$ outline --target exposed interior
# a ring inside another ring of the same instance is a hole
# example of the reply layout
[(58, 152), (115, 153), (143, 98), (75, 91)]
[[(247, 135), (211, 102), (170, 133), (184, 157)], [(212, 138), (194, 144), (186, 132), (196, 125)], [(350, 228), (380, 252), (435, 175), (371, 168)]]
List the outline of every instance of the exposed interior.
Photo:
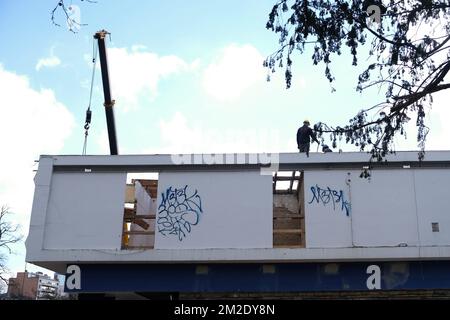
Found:
[[(155, 228), (157, 205), (158, 173), (145, 173), (143, 174), (128, 174), (127, 181), (123, 221), (122, 249), (153, 249), (155, 240)], [(303, 171), (280, 171), (273, 174), (273, 248), (301, 248), (305, 247), (304, 194), (304, 186)]]
[(135, 175), (128, 175), (127, 179), (123, 223), (122, 249), (154, 249), (156, 209), (157, 205), (156, 203), (158, 182), (157, 173), (152, 174)]
[(281, 171), (273, 174), (273, 248), (301, 248), (305, 247), (305, 225), (304, 214), (305, 210), (304, 197), (304, 178), (302, 171)]

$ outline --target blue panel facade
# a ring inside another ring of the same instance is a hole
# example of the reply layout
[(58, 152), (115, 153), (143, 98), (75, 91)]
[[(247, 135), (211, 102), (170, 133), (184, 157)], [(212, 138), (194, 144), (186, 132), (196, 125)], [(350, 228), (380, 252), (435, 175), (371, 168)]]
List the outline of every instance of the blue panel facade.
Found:
[(450, 261), (428, 261), (386, 262), (374, 262), (336, 263), (294, 263), (272, 264), (202, 264), (200, 268), (195, 264), (78, 264), (79, 272), (70, 273), (66, 275), (66, 291), (71, 292), (284, 292), (307, 291), (353, 291), (378, 290), (450, 289)]

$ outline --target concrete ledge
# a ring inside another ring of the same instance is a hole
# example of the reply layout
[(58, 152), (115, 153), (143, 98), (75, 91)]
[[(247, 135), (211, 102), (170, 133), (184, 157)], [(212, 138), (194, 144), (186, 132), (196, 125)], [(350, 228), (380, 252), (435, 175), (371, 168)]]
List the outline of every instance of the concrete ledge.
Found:
[(364, 248), (335, 248), (313, 249), (304, 248), (298, 249), (213, 249), (179, 250), (59, 250), (43, 250), (36, 254), (29, 254), (26, 262), (53, 269), (72, 263), (150, 263), (252, 263), (271, 262), (276, 263), (305, 262), (339, 262), (386, 261), (431, 260), (450, 260), (450, 246), (437, 246), (435, 247), (386, 247)]

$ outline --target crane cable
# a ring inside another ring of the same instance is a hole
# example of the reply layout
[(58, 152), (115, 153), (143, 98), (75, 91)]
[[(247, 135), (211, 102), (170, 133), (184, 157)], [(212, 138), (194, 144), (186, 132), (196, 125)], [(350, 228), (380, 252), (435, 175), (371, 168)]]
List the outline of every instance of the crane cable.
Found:
[(89, 102), (88, 107), (86, 111), (85, 126), (84, 124), (85, 134), (82, 155), (86, 155), (87, 147), (87, 140), (89, 132), (92, 115), (92, 113), (90, 109), (91, 107), (92, 98), (93, 92), (93, 87), (95, 74), (97, 55), (98, 49), (97, 51), (96, 42), (94, 39), (93, 44), (92, 65), (92, 72), (90, 90)]

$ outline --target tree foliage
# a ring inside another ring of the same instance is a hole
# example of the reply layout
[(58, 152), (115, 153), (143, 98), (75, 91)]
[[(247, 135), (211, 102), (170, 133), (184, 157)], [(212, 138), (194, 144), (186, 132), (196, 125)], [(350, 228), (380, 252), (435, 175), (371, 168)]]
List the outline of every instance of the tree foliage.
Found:
[[(361, 48), (364, 44), (370, 46), (370, 62), (358, 78), (356, 90), (360, 92), (376, 85), (385, 92), (385, 97), (374, 105), (364, 106), (345, 126), (333, 126), (322, 123), (315, 124), (315, 129), (323, 142), (324, 134), (329, 134), (334, 148), (339, 138), (358, 147), (363, 151), (370, 148), (372, 159), (383, 160), (388, 152), (393, 152), (393, 139), (397, 134), (405, 135), (405, 124), (414, 116), (417, 128), (417, 141), (420, 148), (419, 159), (423, 159), (428, 128), (425, 124), (425, 115), (432, 103), (433, 93), (450, 88), (450, 83), (446, 82), (446, 76), (450, 69), (450, 1), (386, 0), (371, 1), (363, 0), (344, 1), (312, 0), (280, 0), (272, 7), (266, 27), (279, 35), (279, 49), (267, 58), (263, 64), (269, 69), (269, 74), (279, 68), (284, 68), (287, 88), (291, 87), (293, 56), (296, 52), (303, 54), (308, 46), (313, 46), (312, 61), (314, 65), (324, 64), (325, 70), (325, 77), (331, 82), (335, 81), (331, 68), (333, 57), (348, 49), (351, 54), (351, 64), (355, 66), (359, 63)], [(375, 4), (381, 11), (380, 23), (374, 22), (372, 12), (367, 9)]]

